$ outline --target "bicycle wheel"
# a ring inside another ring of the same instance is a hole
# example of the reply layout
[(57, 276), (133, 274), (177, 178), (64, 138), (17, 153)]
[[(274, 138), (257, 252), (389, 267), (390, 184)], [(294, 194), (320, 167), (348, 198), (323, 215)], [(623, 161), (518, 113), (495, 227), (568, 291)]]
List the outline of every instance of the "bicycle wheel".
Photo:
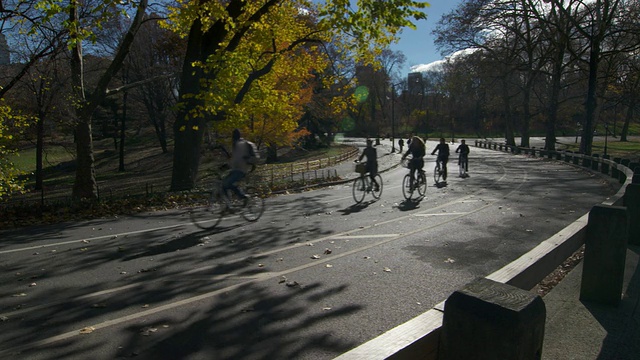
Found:
[(247, 221), (252, 222), (257, 221), (262, 215), (264, 211), (265, 205), (265, 201), (257, 189), (252, 187), (245, 188), (245, 193), (248, 197), (247, 202), (242, 212), (242, 215)]
[(354, 181), (352, 191), (354, 200), (357, 204), (363, 201), (366, 191), (366, 187), (367, 185), (365, 181), (365, 178), (361, 176)]
[(381, 196), (383, 189), (383, 183), (380, 174), (376, 174), (375, 179), (379, 186), (376, 192), (375, 185), (372, 184), (373, 188), (372, 189), (372, 194), (375, 199), (379, 199)]
[(458, 161), (459, 169), (459, 175), (460, 177), (464, 177), (465, 171), (465, 166), (463, 158)]
[(192, 207), (189, 210), (191, 221), (198, 227), (204, 229), (211, 229), (216, 227), (220, 222), (226, 210), (226, 205), (220, 196), (220, 193), (217, 189), (207, 194), (205, 202)]
[(422, 171), (418, 171), (417, 179), (418, 183), (417, 186), (417, 190), (420, 196), (425, 196), (427, 188), (427, 185), (425, 173)]
[(402, 189), (404, 198), (407, 200), (411, 199), (412, 193), (413, 195), (413, 190), (411, 186), (411, 178), (410, 174), (406, 174), (403, 180)]
[(436, 184), (438, 184), (442, 175), (440, 165), (437, 161), (434, 170), (434, 180)]

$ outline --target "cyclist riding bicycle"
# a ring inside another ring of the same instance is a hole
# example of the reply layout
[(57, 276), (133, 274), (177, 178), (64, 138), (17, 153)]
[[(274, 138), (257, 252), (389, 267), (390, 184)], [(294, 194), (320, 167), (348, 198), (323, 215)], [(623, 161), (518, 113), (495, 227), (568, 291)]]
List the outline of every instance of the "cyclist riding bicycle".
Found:
[(440, 142), (432, 152), (431, 155), (434, 155), (437, 151), (438, 153), (436, 161), (442, 163), (442, 170), (443, 180), (447, 180), (447, 164), (450, 152), (449, 147), (444, 138), (440, 138)]
[(468, 156), (470, 152), (470, 149), (465, 140), (461, 140), (461, 144), (457, 147), (456, 152), (456, 153), (460, 153), (459, 157), (459, 161), (463, 164), (465, 173), (467, 170), (468, 172)]
[(410, 170), (411, 185), (413, 188), (413, 184), (415, 177), (415, 171), (423, 171), (424, 162), (423, 158), (426, 153), (426, 147), (424, 142), (421, 138), (417, 136), (413, 136), (408, 143), (408, 149), (402, 157), (403, 161), (407, 156), (411, 154), (413, 156), (409, 162), (408, 166)]
[(245, 177), (249, 171), (253, 171), (255, 167), (254, 160), (255, 162), (256, 155), (253, 149), (253, 145), (248, 141), (241, 137), (240, 131), (238, 129), (234, 129), (232, 133), (232, 151), (230, 155), (227, 153), (230, 158), (230, 162), (231, 172), (222, 180), (222, 186), (224, 194), (229, 190), (233, 191), (238, 198), (242, 199), (246, 205), (247, 196), (240, 190), (236, 184)]
[(358, 161), (362, 161), (363, 157), (367, 158), (365, 169), (365, 172), (367, 172), (372, 182), (374, 191), (379, 191), (379, 185), (375, 178), (378, 172), (377, 151), (373, 146), (373, 142), (371, 139), (367, 139), (366, 142), (367, 146), (363, 151), (358, 160)]

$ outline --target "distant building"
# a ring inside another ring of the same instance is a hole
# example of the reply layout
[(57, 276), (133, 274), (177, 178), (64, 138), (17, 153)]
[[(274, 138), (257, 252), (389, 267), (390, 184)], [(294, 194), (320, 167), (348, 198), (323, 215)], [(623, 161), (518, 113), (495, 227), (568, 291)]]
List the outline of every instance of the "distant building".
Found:
[(408, 74), (407, 79), (408, 86), (407, 87), (408, 93), (412, 95), (417, 95), (423, 92), (423, 74), (420, 72), (413, 72)]
[(9, 65), (10, 63), (10, 56), (9, 47), (7, 43), (5, 35), (0, 33), (0, 65)]

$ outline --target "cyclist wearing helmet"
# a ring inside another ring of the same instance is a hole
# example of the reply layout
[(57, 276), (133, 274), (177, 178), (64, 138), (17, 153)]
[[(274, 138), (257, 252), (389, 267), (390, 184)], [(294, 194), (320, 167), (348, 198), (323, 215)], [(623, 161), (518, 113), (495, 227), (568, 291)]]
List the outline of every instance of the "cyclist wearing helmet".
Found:
[(450, 152), (449, 147), (444, 138), (440, 138), (440, 142), (432, 152), (431, 155), (434, 155), (437, 151), (438, 153), (436, 161), (442, 163), (442, 170), (443, 180), (447, 180), (447, 164)]
[(368, 173), (373, 185), (374, 191), (379, 191), (379, 185), (374, 177), (377, 175), (378, 171), (377, 153), (376, 148), (373, 147), (373, 142), (371, 139), (367, 139), (366, 142), (367, 146), (363, 151), (358, 160), (361, 161), (365, 157), (367, 158), (365, 170)]
[(411, 179), (411, 186), (413, 186), (413, 182), (415, 178), (415, 174), (416, 170), (422, 171), (424, 164), (423, 158), (426, 153), (426, 149), (424, 141), (418, 136), (413, 136), (408, 143), (408, 147), (406, 152), (402, 157), (403, 161), (408, 155), (413, 155), (409, 162), (410, 175)]

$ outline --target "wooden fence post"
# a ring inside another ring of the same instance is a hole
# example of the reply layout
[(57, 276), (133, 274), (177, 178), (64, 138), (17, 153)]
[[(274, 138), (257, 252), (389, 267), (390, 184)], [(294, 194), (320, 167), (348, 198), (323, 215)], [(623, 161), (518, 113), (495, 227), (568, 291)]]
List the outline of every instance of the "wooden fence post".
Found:
[(590, 212), (587, 225), (583, 269), (580, 293), (580, 299), (603, 304), (617, 306), (621, 299), (628, 238), (628, 216), (626, 208), (614, 206), (595, 205)]
[(591, 169), (597, 171), (598, 171), (599, 167), (599, 154), (592, 154), (592, 160)]
[(628, 243), (632, 245), (640, 245), (640, 184), (633, 183), (626, 186), (623, 202), (625, 207), (626, 207), (629, 218)]
[[(601, 171), (604, 175), (605, 174), (609, 175), (610, 169), (610, 168), (609, 164), (604, 161), (603, 160), (601, 167)], [(602, 158), (604, 160), (610, 160), (610, 155), (606, 154), (608, 155), (603, 155)]]
[(546, 311), (542, 298), (534, 293), (484, 278), (479, 278), (456, 291), (446, 300), (439, 349), (439, 359), (450, 360), (465, 360), (469, 359), (480, 360), (509, 359), (514, 360), (541, 360)]
[[(625, 182), (626, 182), (627, 177), (625, 172), (623, 171), (622, 170), (619, 174), (619, 182), (623, 184)], [(622, 165), (626, 167), (629, 167), (630, 165), (630, 160), (628, 159), (622, 159), (620, 163)]]
[[(615, 167), (613, 167), (611, 173), (611, 177), (615, 179), (619, 179), (620, 174), (620, 170)], [(618, 157), (617, 157), (612, 160), (617, 164), (620, 164), (622, 159)]]

